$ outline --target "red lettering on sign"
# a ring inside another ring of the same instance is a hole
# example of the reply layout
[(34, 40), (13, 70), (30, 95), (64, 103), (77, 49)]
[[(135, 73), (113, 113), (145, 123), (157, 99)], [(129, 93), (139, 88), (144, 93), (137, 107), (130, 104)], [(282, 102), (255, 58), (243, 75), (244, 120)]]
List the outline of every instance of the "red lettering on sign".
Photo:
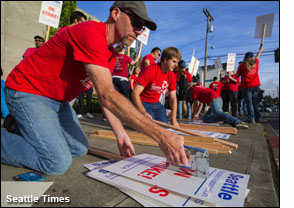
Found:
[(54, 13), (55, 8), (49, 6), (48, 9), (49, 11), (53, 11)]
[(166, 170), (166, 163), (161, 163), (157, 164), (143, 171), (139, 174), (137, 175), (148, 179), (151, 179), (155, 177), (165, 170)]
[(176, 173), (173, 174), (175, 175), (187, 178), (191, 178), (189, 177), (192, 176), (192, 173), (189, 172), (195, 172), (196, 170), (187, 169), (183, 168), (179, 168), (181, 170), (176, 172)]
[(156, 186), (152, 187), (149, 189), (149, 192), (154, 193), (160, 193), (159, 196), (164, 197), (165, 197), (169, 195), (169, 191), (162, 189), (160, 189)]

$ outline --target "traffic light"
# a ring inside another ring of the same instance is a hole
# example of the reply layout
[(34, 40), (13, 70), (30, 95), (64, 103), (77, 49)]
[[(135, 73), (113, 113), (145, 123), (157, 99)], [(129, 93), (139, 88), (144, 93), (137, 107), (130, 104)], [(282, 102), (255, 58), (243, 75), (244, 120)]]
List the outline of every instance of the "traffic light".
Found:
[(275, 50), (274, 53), (275, 58), (275, 62), (279, 62), (280, 61), (280, 57), (279, 48)]

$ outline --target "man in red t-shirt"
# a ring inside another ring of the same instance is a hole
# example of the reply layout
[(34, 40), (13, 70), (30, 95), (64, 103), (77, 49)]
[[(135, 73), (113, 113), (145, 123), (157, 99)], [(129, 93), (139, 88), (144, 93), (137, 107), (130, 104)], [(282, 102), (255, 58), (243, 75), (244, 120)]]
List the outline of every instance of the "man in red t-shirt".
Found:
[(211, 84), (210, 82), (209, 88), (214, 90), (218, 95), (220, 95), (222, 88), (222, 83), (219, 81), (217, 81), (217, 77), (214, 77), (213, 81), (214, 80)]
[(223, 108), (224, 113), (225, 112), (229, 112), (229, 107), (231, 104), (231, 107), (232, 115), (236, 117), (237, 115), (237, 102), (238, 90), (238, 86), (240, 82), (240, 78), (235, 78), (238, 76), (232, 71), (228, 72), (227, 73), (227, 74), (222, 81), (223, 85), (222, 90)]
[(152, 49), (151, 54), (146, 54), (148, 55), (144, 56), (141, 62), (141, 70), (145, 68), (150, 65), (155, 64), (157, 63), (155, 62), (160, 56), (161, 52), (160, 48), (156, 47)]
[(168, 123), (168, 120), (166, 116), (166, 111), (163, 105), (159, 101), (161, 94), (168, 88), (169, 92), (171, 108), (171, 122), (173, 125), (179, 127), (176, 118), (177, 109), (176, 86), (176, 80), (175, 75), (173, 71), (181, 58), (181, 53), (177, 48), (173, 47), (169, 47), (164, 50), (161, 57), (161, 61), (157, 64), (151, 65), (146, 68), (142, 70), (138, 78), (137, 84), (134, 89), (132, 93), (132, 99), (135, 105), (146, 117), (155, 119), (163, 122)]
[(128, 46), (141, 34), (145, 25), (151, 30), (155, 30), (157, 26), (148, 16), (144, 1), (117, 1), (112, 6), (106, 23), (91, 21), (84, 22), (65, 29), (55, 35), (34, 53), (21, 61), (7, 77), (5, 92), (9, 109), (16, 121), (20, 134), (14, 134), (1, 127), (1, 163), (21, 167), (25, 167), (48, 174), (64, 174), (70, 166), (73, 157), (85, 155), (88, 151), (88, 141), (73, 110), (68, 102), (84, 91), (94, 86), (104, 113), (116, 136), (120, 154), (129, 157), (135, 155), (135, 150), (121, 122), (122, 121), (132, 128), (149, 136), (159, 143), (159, 146), (164, 153), (169, 163), (180, 165), (187, 165), (188, 161), (184, 147), (184, 137), (170, 132), (159, 126), (143, 115), (122, 95), (115, 90), (112, 83), (111, 75), (115, 59), (113, 45), (121, 42)]
[[(210, 106), (209, 110), (207, 112), (203, 118), (203, 121), (207, 123), (211, 123), (215, 122), (222, 121), (231, 125), (237, 128), (241, 128), (248, 129), (249, 127), (248, 125), (237, 118), (226, 113), (222, 112), (222, 100), (220, 96), (213, 90), (209, 88), (196, 86), (192, 87), (194, 85), (190, 85), (191, 88), (194, 101), (195, 109), (192, 118), (196, 121), (199, 117), (200, 111), (202, 107), (203, 104), (206, 104)], [(199, 106), (197, 101), (201, 102), (200, 103)]]
[(37, 49), (43, 45), (45, 41), (43, 37), (37, 35), (37, 36), (34, 37), (35, 41), (35, 46), (37, 47), (33, 48), (30, 48), (26, 49), (26, 50), (23, 55), (22, 57), (24, 58), (30, 55), (36, 51)]

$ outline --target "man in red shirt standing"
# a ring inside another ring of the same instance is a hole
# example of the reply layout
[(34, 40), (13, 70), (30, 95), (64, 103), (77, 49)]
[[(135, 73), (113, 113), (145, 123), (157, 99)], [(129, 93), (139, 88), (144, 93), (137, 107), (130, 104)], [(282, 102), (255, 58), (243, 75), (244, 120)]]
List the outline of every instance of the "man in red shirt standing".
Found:
[[(194, 101), (195, 109), (193, 113), (193, 119), (196, 120), (199, 118), (200, 111), (202, 107), (203, 104), (206, 104), (210, 106), (209, 110), (208, 110), (203, 118), (203, 121), (207, 123), (211, 123), (215, 122), (222, 121), (231, 125), (234, 127), (247, 129), (249, 128), (248, 124), (243, 122), (237, 118), (226, 113), (222, 112), (222, 100), (220, 96), (213, 90), (209, 88), (203, 87), (195, 86), (191, 88)], [(201, 103), (198, 105), (197, 99)], [(189, 86), (191, 87), (194, 85), (193, 84)]]
[(145, 68), (150, 65), (155, 64), (157, 63), (155, 62), (160, 56), (161, 52), (160, 48), (156, 47), (152, 49), (151, 54), (149, 54), (143, 57), (142, 61), (141, 62), (141, 70)]
[(171, 121), (173, 125), (179, 127), (176, 118), (177, 108), (176, 85), (176, 79), (175, 75), (173, 71), (176, 67), (178, 63), (181, 58), (181, 53), (177, 48), (173, 47), (169, 47), (164, 50), (161, 57), (161, 61), (157, 64), (151, 65), (141, 71), (136, 85), (132, 93), (132, 99), (135, 105), (146, 117), (168, 123), (168, 120), (166, 116), (166, 111), (163, 105), (159, 101), (162, 92), (168, 89), (169, 93), (171, 108)]
[(223, 107), (223, 111), (225, 112), (229, 112), (229, 106), (231, 105), (232, 114), (235, 118), (237, 114), (237, 103), (238, 87), (240, 80), (240, 78), (235, 78), (238, 76), (232, 71), (229, 72), (227, 72), (227, 76), (222, 80), (223, 85), (222, 89)]
[(111, 73), (115, 63), (115, 54), (113, 45), (121, 42), (129, 47), (146, 26), (151, 30), (156, 30), (156, 25), (148, 16), (144, 1), (116, 1), (110, 9), (110, 14), (106, 22), (87, 21), (67, 28), (55, 35), (38, 50), (20, 62), (9, 75), (6, 82), (5, 94), (7, 98), (7, 105), (13, 116), (19, 129), (19, 134), (11, 133), (1, 127), (1, 163), (21, 167), (25, 167), (48, 174), (64, 174), (70, 166), (72, 161), (72, 157), (83, 156), (88, 152), (88, 142), (77, 117), (69, 102), (82, 92), (94, 86), (106, 117), (116, 135), (120, 154), (129, 157), (135, 155), (134, 147), (121, 122), (122, 121), (132, 128), (149, 136), (156, 141), (170, 163), (180, 165), (187, 165), (188, 161), (185, 153), (183, 136), (174, 134), (157, 125), (141, 113), (122, 95), (115, 90), (112, 83)]
[(40, 47), (44, 44), (45, 41), (43, 37), (37, 35), (37, 36), (34, 37), (35, 42), (35, 46), (37, 47), (33, 48), (28, 48), (24, 53), (22, 57), (24, 58), (30, 55), (34, 52)]

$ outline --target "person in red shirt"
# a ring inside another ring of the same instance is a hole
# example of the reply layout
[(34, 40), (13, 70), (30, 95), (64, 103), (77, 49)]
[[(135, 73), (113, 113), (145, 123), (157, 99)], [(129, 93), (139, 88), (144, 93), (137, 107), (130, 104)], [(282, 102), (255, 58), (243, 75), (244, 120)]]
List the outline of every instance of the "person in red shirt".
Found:
[[(222, 100), (220, 96), (213, 90), (209, 88), (205, 87), (193, 86), (195, 84), (192, 84), (188, 87), (191, 88), (194, 101), (195, 109), (193, 113), (193, 119), (196, 120), (199, 118), (200, 111), (202, 107), (203, 104), (206, 104), (211, 107), (209, 109), (206, 113), (203, 118), (203, 122), (210, 123), (221, 121), (222, 121), (231, 125), (234, 127), (247, 129), (249, 128), (248, 124), (243, 122), (237, 118), (226, 113), (222, 112)], [(200, 103), (199, 106), (197, 101), (201, 102)]]
[(30, 48), (26, 49), (26, 50), (23, 55), (22, 57), (24, 58), (30, 55), (40, 48), (44, 43), (45, 42), (44, 38), (38, 35), (34, 37), (35, 42), (35, 46), (37, 47), (33, 48)]
[(258, 52), (255, 58), (254, 59), (254, 54), (251, 52), (246, 53), (243, 60), (243, 63), (239, 65), (236, 75), (236, 79), (237, 78), (241, 76), (241, 84), (240, 86), (244, 100), (245, 103), (247, 107), (248, 115), (248, 122), (253, 123), (257, 122), (261, 122), (261, 115), (259, 111), (257, 103), (257, 99), (260, 88), (259, 89), (260, 83), (259, 76), (258, 71), (259, 73), (259, 58), (263, 50), (263, 45), (261, 44)]
[(136, 67), (134, 71), (133, 72), (133, 73), (130, 78), (129, 83), (131, 91), (132, 92), (135, 87), (137, 83), (138, 78), (140, 71), (141, 71), (139, 67)]
[(170, 132), (148, 119), (133, 106), (129, 100), (115, 90), (113, 86), (111, 75), (115, 62), (115, 52), (113, 46), (121, 42), (128, 46), (140, 35), (146, 26), (151, 30), (156, 30), (156, 25), (148, 16), (144, 1), (116, 1), (110, 9), (110, 14), (106, 22), (87, 21), (67, 28), (55, 35), (34, 53), (21, 61), (12, 71), (7, 78), (5, 91), (8, 107), (16, 121), (20, 134), (9, 133), (5, 128), (1, 128), (1, 162), (9, 165), (29, 168), (47, 174), (64, 174), (70, 166), (72, 161), (72, 157), (83, 156), (88, 152), (88, 142), (77, 117), (69, 102), (82, 92), (94, 86), (104, 113), (116, 136), (119, 150), (121, 155), (128, 157), (135, 155), (134, 147), (122, 124), (121, 120), (132, 128), (149, 136), (156, 141), (170, 163), (177, 165), (187, 165), (188, 161), (184, 147), (184, 137)]
[(231, 105), (231, 107), (232, 115), (236, 117), (237, 115), (237, 102), (238, 90), (238, 86), (240, 82), (240, 78), (236, 78), (237, 75), (232, 71), (228, 72), (227, 73), (227, 74), (222, 81), (223, 85), (222, 90), (223, 108), (224, 113), (225, 112), (229, 112), (229, 105)]
[(124, 54), (125, 50), (124, 45), (120, 43), (120, 44), (117, 45), (115, 49), (117, 54), (115, 66), (113, 71), (112, 74), (113, 83), (116, 90), (122, 94), (127, 98), (130, 100), (129, 82), (128, 77), (128, 66), (129, 64), (133, 66), (138, 62), (140, 58), (140, 54), (139, 53), (135, 60), (133, 60), (128, 56)]
[(181, 58), (181, 53), (177, 48), (173, 47), (165, 48), (162, 54), (160, 62), (157, 64), (151, 65), (141, 71), (140, 75), (139, 75), (137, 84), (134, 89), (132, 93), (132, 99), (135, 105), (143, 115), (144, 114), (146, 117), (168, 123), (168, 120), (166, 115), (166, 111), (163, 105), (159, 101), (161, 94), (168, 88), (171, 107), (171, 122), (173, 125), (179, 127), (176, 118), (177, 108), (176, 85), (176, 79), (175, 75), (173, 71)]
[(148, 66), (154, 64), (156, 64), (155, 60), (156, 61), (160, 56), (161, 52), (160, 48), (156, 47), (152, 49), (151, 54), (146, 54), (148, 55), (144, 56), (141, 62), (141, 70), (142, 70)]
[(213, 81), (214, 80), (211, 84), (210, 82), (209, 88), (212, 89), (220, 95), (222, 88), (222, 83), (219, 81), (217, 81), (217, 77), (214, 77)]
[(187, 89), (187, 85), (192, 82), (192, 77), (187, 68), (186, 67), (186, 63), (184, 60), (180, 60), (178, 65), (179, 71), (175, 74), (176, 76), (177, 86), (177, 90), (178, 110), (178, 118), (181, 119), (182, 119), (183, 109), (184, 106), (184, 111), (187, 111), (187, 118), (190, 119), (192, 118), (191, 106), (191, 102), (189, 100), (189, 96), (190, 94), (188, 90)]

